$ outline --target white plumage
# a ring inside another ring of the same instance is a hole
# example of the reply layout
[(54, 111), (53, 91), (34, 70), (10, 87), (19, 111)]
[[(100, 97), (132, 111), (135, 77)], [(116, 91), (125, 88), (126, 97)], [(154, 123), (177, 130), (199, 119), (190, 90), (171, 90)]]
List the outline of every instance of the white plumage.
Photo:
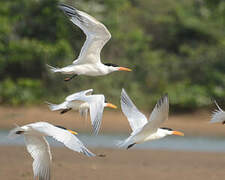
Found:
[(104, 95), (100, 94), (96, 94), (92, 95), (93, 89), (89, 89), (87, 90), (81, 91), (68, 96), (66, 98), (64, 102), (60, 104), (55, 104), (47, 103), (49, 104), (49, 108), (53, 111), (58, 110), (62, 110), (61, 113), (64, 113), (72, 109), (77, 110), (81, 113), (80, 114), (85, 116), (86, 118), (89, 109), (90, 113), (90, 117), (94, 132), (96, 134), (98, 133), (101, 125), (103, 111), (104, 107), (117, 108), (116, 106), (110, 103), (105, 103), (105, 99)]
[(62, 143), (68, 148), (72, 150), (83, 154), (89, 156), (95, 156), (95, 154), (94, 154), (88, 150), (78, 138), (74, 135), (76, 132), (62, 128), (57, 127), (49, 123), (45, 122), (38, 122), (36, 123), (28, 124), (21, 127), (17, 127), (10, 131), (9, 136), (13, 138), (13, 137), (17, 136), (24, 135), (25, 142), (27, 149), (27, 150), (31, 155), (34, 160), (33, 163), (34, 180), (37, 176), (40, 180), (50, 180), (50, 167), (52, 158), (49, 145), (46, 139), (45, 140), (45, 136), (49, 136)]
[(225, 111), (223, 111), (217, 103), (215, 100), (214, 102), (216, 105), (218, 109), (216, 110), (212, 113), (212, 117), (210, 122), (213, 123), (215, 123), (222, 122), (224, 125), (225, 121)]
[[(70, 19), (73, 23), (79, 27), (84, 32), (86, 36), (86, 40), (83, 46), (77, 59), (73, 61), (73, 64), (62, 68), (56, 68), (48, 65), (52, 72), (59, 72), (65, 74), (85, 75), (92, 76), (99, 76), (108, 74), (114, 71), (131, 71), (130, 69), (122, 67), (118, 67), (118, 65), (113, 64), (109, 63), (103, 64), (101, 63), (100, 54), (103, 47), (108, 42), (111, 37), (111, 35), (107, 28), (93, 17), (82, 11), (80, 11), (70, 6), (63, 4), (59, 5), (59, 7)], [(71, 77), (64, 80), (71, 80), (74, 76)]]
[(122, 89), (121, 96), (121, 107), (123, 112), (127, 118), (132, 130), (132, 131), (131, 135), (125, 140), (123, 141), (118, 145), (123, 146), (128, 145), (128, 149), (129, 148), (136, 144), (144, 142), (150, 140), (159, 139), (165, 137), (165, 136), (174, 134), (175, 135), (183, 135), (183, 133), (176, 131), (171, 130), (173, 129), (167, 128), (160, 128), (160, 126), (164, 121), (168, 119), (169, 107), (169, 101), (168, 96), (167, 94), (162, 97), (157, 103), (150, 116), (149, 121), (147, 119), (144, 114), (141, 113), (136, 107), (131, 100), (127, 94), (124, 89)]

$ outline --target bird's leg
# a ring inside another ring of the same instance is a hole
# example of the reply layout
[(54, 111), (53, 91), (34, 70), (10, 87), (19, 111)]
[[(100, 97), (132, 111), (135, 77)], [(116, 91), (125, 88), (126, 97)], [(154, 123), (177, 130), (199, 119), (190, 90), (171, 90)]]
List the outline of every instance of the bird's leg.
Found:
[(65, 109), (59, 113), (63, 114), (71, 110), (73, 108), (67, 108), (69, 109)]
[(16, 131), (16, 134), (21, 134), (25, 132), (23, 131), (19, 130), (21, 131)]
[(73, 76), (65, 78), (64, 81), (69, 81), (78, 75), (76, 74), (73, 75)]
[(128, 149), (134, 146), (136, 143), (135, 143), (128, 145), (127, 149)]

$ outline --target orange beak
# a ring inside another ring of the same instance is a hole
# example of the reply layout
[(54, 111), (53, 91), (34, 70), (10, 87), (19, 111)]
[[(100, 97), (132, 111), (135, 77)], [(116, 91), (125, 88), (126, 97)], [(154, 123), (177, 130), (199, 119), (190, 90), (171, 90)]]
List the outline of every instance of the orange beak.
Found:
[(131, 69), (123, 67), (119, 67), (119, 71), (129, 71), (127, 72), (133, 71)]
[(68, 129), (67, 129), (69, 132), (75, 135), (79, 134), (78, 133), (72, 130)]
[(117, 106), (114, 105), (110, 103), (107, 103), (106, 106), (107, 107), (115, 109), (117, 109)]
[(173, 131), (172, 135), (173, 133), (173, 135), (184, 136), (184, 133), (177, 131)]

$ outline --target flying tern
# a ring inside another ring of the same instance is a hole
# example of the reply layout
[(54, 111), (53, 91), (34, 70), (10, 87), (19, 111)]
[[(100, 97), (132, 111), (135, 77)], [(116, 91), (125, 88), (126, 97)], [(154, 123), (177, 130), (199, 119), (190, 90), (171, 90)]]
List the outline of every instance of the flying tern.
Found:
[(120, 146), (127, 146), (127, 150), (136, 144), (142, 143), (146, 141), (154, 140), (162, 138), (168, 135), (175, 135), (182, 136), (185, 135), (181, 132), (172, 130), (171, 128), (164, 127), (160, 127), (160, 126), (164, 121), (168, 119), (169, 107), (169, 103), (168, 94), (164, 95), (161, 99), (159, 99), (150, 116), (149, 121), (147, 119), (144, 114), (141, 113), (136, 107), (129, 97), (124, 89), (122, 89), (121, 96), (121, 107), (123, 112), (127, 118), (132, 130), (132, 132), (129, 137), (125, 140), (119, 143)]
[(62, 143), (68, 148), (74, 151), (82, 153), (85, 155), (90, 157), (95, 155), (86, 148), (83, 144), (75, 135), (78, 134), (74, 131), (60, 126), (55, 126), (49, 123), (45, 122), (38, 122), (30, 124), (29, 124), (19, 127), (19, 126), (10, 131), (9, 136), (11, 138), (23, 135), (24, 137), (25, 142), (27, 150), (30, 154), (34, 160), (33, 163), (33, 167), (34, 179), (38, 178), (40, 180), (50, 180), (50, 167), (52, 159), (52, 156), (50, 151), (50, 147), (46, 139), (45, 140), (45, 136), (49, 136)]
[(104, 107), (108, 107), (116, 109), (118, 107), (114, 105), (105, 101), (105, 99), (104, 95), (100, 94), (96, 94), (92, 95), (93, 89), (89, 89), (87, 90), (81, 91), (68, 96), (66, 98), (64, 102), (60, 104), (52, 104), (48, 102), (49, 107), (52, 111), (61, 110), (61, 114), (68, 112), (70, 110), (77, 110), (80, 112), (81, 116), (83, 116), (87, 117), (88, 109), (90, 112), (90, 117), (92, 124), (94, 132), (96, 135), (98, 133), (101, 125), (103, 111)]
[(217, 123), (222, 122), (220, 123), (225, 124), (225, 111), (221, 109), (219, 105), (218, 105), (216, 101), (213, 102), (216, 104), (216, 105), (218, 109), (213, 112), (211, 121), (209, 122), (213, 123)]
[(73, 7), (64, 4), (60, 4), (59, 7), (69, 18), (72, 23), (79, 27), (84, 32), (86, 36), (86, 40), (82, 48), (78, 57), (72, 64), (62, 68), (57, 68), (47, 65), (52, 72), (59, 72), (65, 74), (73, 74), (71, 77), (65, 78), (65, 81), (68, 81), (78, 75), (97, 76), (102, 76), (110, 73), (116, 71), (132, 71), (129, 68), (121, 67), (116, 64), (108, 63), (102, 63), (100, 57), (101, 50), (111, 37), (110, 33), (104, 25), (93, 17), (82, 11), (77, 10)]

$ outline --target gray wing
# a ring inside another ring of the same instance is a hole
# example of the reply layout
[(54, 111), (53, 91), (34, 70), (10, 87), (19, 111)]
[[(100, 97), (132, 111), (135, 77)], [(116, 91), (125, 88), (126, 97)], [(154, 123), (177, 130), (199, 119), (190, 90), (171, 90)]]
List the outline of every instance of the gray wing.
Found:
[(31, 155), (34, 160), (33, 163), (34, 180), (37, 176), (39, 180), (50, 180), (50, 166), (52, 157), (51, 156), (49, 145), (45, 138), (41, 136), (27, 135), (26, 134), (24, 135), (26, 146), (28, 151)]
[(147, 119), (146, 119), (145, 115), (140, 112), (133, 103), (131, 99), (129, 97), (124, 89), (122, 89), (121, 96), (121, 107), (123, 112), (127, 118), (129, 123), (131, 127), (133, 132), (140, 128), (141, 128), (147, 123)]
[(166, 94), (160, 99), (159, 99), (152, 112), (149, 119), (149, 122), (144, 126), (143, 131), (153, 132), (151, 133), (153, 133), (157, 131), (157, 130), (164, 121), (168, 119), (169, 109), (169, 103), (168, 94)]
[(80, 98), (85, 97), (87, 95), (91, 95), (93, 91), (93, 89), (89, 89), (87, 90), (81, 91), (70, 95), (66, 97), (66, 101), (71, 101), (80, 100)]
[(46, 122), (37, 122), (39, 123), (34, 123), (30, 125), (33, 129), (40, 132), (41, 133), (45, 134), (46, 136), (50, 136), (62, 143), (68, 148), (72, 150), (83, 154), (89, 156), (95, 156), (95, 154), (94, 154), (88, 150), (78, 138), (74, 135), (68, 131), (57, 127)]
[(89, 103), (90, 109), (90, 116), (94, 133), (94, 134), (98, 134), (99, 131), (101, 126), (102, 118), (104, 107), (104, 103), (105, 99), (104, 95), (91, 95), (89, 96), (83, 97), (83, 98), (79, 100), (83, 100)]
[(214, 123), (223, 122), (221, 123), (225, 122), (225, 113), (219, 106), (215, 100), (214, 102), (216, 105), (218, 109), (219, 110), (215, 110), (212, 115), (211, 121), (209, 122)]
[[(86, 36), (86, 40), (83, 46), (79, 55), (78, 59), (73, 62), (75, 64), (92, 63), (96, 63), (100, 61), (100, 53), (105, 44), (106, 44), (111, 37), (111, 35), (107, 28), (93, 17), (82, 11), (80, 11), (76, 9), (75, 8), (64, 4), (60, 4), (59, 7), (70, 19), (71, 21), (81, 29), (82, 29)], [(88, 58), (88, 56), (95, 56), (99, 58)]]

